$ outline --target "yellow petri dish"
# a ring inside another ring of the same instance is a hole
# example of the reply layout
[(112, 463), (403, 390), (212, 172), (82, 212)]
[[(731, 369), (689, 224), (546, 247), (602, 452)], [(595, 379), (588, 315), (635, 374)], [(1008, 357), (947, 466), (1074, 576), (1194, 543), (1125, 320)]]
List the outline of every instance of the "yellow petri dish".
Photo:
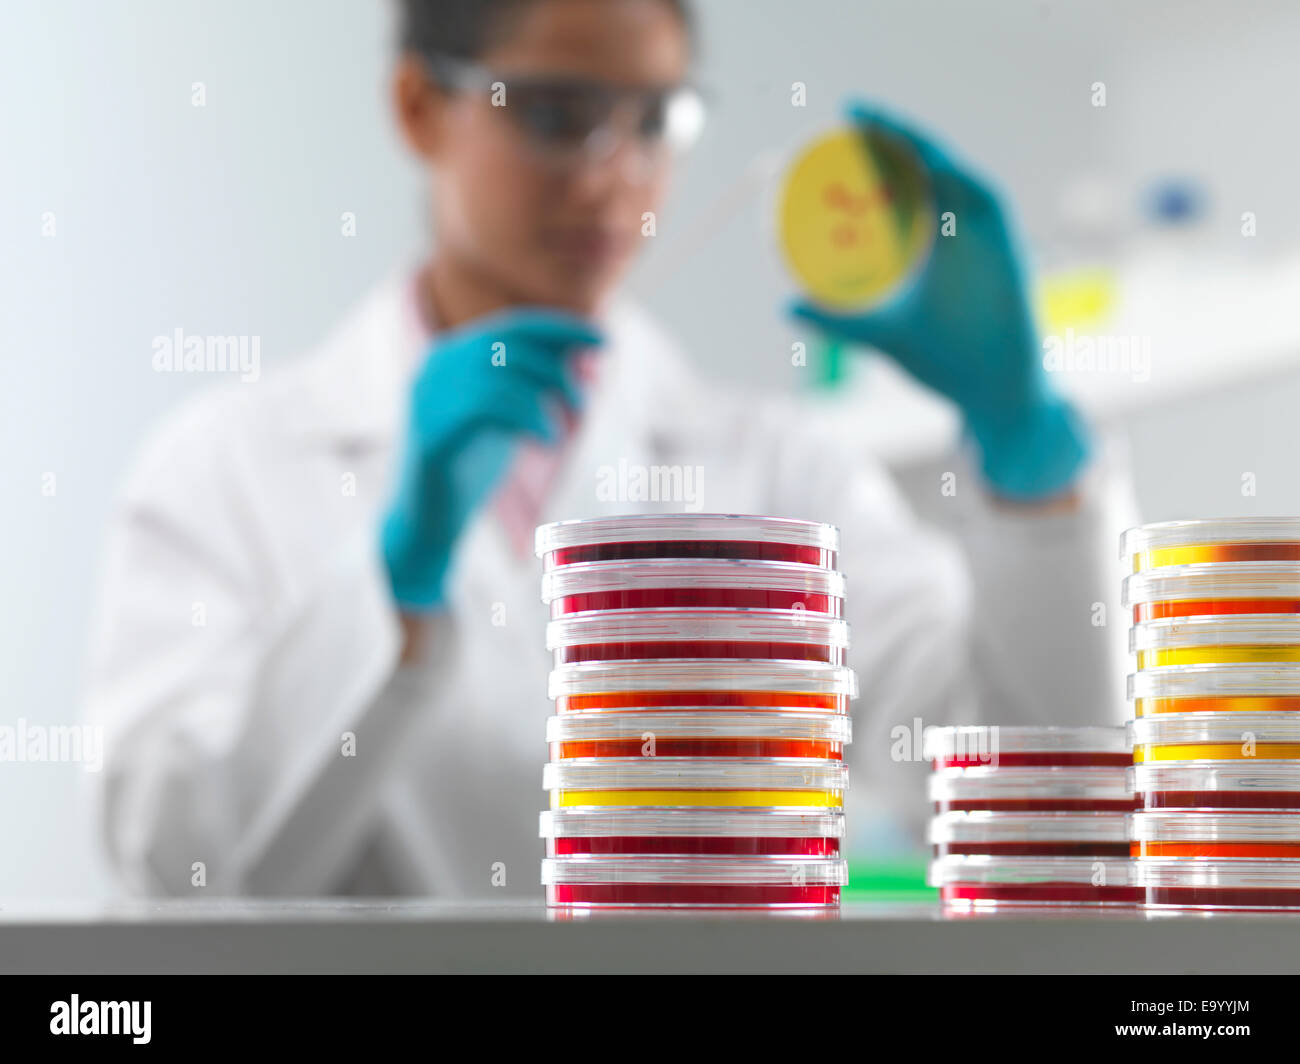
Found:
[(928, 175), (913, 149), (892, 135), (841, 128), (811, 143), (798, 156), (785, 174), (778, 202), (778, 237), (783, 257), (794, 278), (812, 300), (834, 310), (861, 310), (883, 302), (915, 274), (927, 257), (934, 239), (935, 213)]
[(1300, 662), (1300, 646), (1295, 645), (1275, 646), (1199, 646), (1136, 651), (1137, 668), (1142, 669), (1166, 666), (1205, 664), (1290, 662)]
[(1244, 744), (1208, 743), (1201, 744), (1134, 745), (1133, 755), (1135, 763), (1174, 761), (1217, 760), (1243, 760), (1247, 761), (1300, 759), (1300, 743), (1262, 743), (1251, 747), (1253, 752), (1248, 754), (1243, 751)]
[(573, 806), (661, 806), (765, 807), (772, 806), (838, 807), (843, 804), (843, 791), (772, 790), (583, 790), (564, 789), (550, 791), (550, 808), (555, 809)]

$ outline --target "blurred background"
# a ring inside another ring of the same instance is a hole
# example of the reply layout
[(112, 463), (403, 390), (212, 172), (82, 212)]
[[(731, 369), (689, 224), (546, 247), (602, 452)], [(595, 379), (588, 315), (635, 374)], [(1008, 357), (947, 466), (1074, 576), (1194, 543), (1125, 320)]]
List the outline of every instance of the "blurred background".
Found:
[[(772, 176), (796, 146), (835, 121), (841, 101), (854, 94), (880, 101), (926, 125), (1000, 182), (1015, 205), (1035, 263), (1046, 328), (1133, 338), (1151, 353), (1148, 380), (1123, 372), (1064, 373), (1062, 384), (1128, 443), (1144, 519), (1300, 511), (1300, 479), (1293, 471), (1300, 389), (1300, 205), (1294, 191), (1300, 143), (1284, 132), (1300, 93), (1300, 8), (1280, 0), (1093, 0), (1069, 2), (930, 0), (709, 0), (695, 4), (703, 38), (702, 72), (714, 109), (630, 285), (707, 372), (783, 389), (809, 387), (789, 364), (793, 333), (782, 312), (793, 290), (773, 248)], [(391, 52), (390, 9), (376, 0), (7, 0), (0, 20), (0, 348), (3, 364), (0, 654), (4, 723), (74, 724), (104, 519), (146, 426), (208, 378), (151, 371), (152, 337), (174, 331), (260, 336), (264, 372), (308, 349), (368, 286), (418, 254), (428, 239), (420, 188), (389, 126), (385, 79)], [(78, 765), (0, 763), (0, 897), (87, 897), (111, 891), (85, 803), (87, 775)], [(953, 414), (874, 361), (822, 392), (827, 405), (855, 411), (846, 444), (883, 454), (915, 497), (953, 441)], [(791, 107), (792, 83), (806, 85), (807, 107)], [(1242, 495), (1242, 474), (1255, 474), (1256, 494)], [(48, 472), (57, 474), (57, 495), (41, 492)], [(346, 212), (355, 216), (355, 236), (341, 234)]]

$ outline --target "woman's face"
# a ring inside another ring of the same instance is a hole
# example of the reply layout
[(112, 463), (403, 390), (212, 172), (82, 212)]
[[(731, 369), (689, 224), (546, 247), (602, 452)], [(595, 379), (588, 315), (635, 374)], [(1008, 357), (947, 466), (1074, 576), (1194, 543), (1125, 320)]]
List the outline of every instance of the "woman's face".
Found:
[(555, 305), (586, 312), (595, 308), (626, 269), (641, 243), (644, 212), (657, 210), (669, 174), (667, 148), (652, 149), (627, 132), (637, 115), (636, 103), (616, 108), (625, 135), (603, 142), (618, 147), (596, 155), (551, 150), (536, 130), (554, 125), (553, 98), (535, 88), (571, 82), (601, 89), (665, 91), (681, 84), (686, 77), (690, 49), (685, 25), (664, 0), (535, 0), (506, 17), (505, 34), (476, 63), (504, 87), (504, 106), (495, 105), (488, 89), (435, 94), (429, 106), (402, 116), (408, 139), (432, 166), (438, 251), (516, 302)]

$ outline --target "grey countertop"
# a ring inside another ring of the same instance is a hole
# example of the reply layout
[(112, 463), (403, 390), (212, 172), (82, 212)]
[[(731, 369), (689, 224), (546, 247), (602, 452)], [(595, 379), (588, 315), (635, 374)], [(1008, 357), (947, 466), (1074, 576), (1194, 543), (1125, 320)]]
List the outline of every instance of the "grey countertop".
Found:
[(473, 904), (406, 900), (229, 901), (134, 902), (99, 905), (0, 905), (0, 973), (567, 973), (598, 972), (799, 973), (1050, 973), (1300, 973), (1300, 917), (1203, 917), (1125, 913), (943, 918), (932, 905), (846, 904), (836, 918), (717, 914), (650, 913), (562, 917), (538, 903)]

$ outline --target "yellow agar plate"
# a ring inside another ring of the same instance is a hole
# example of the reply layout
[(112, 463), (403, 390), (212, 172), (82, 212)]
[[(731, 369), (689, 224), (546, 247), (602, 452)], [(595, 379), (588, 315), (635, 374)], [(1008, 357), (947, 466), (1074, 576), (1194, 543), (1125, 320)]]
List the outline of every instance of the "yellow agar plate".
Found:
[(837, 310), (862, 309), (884, 301), (916, 271), (927, 256), (934, 237), (934, 214), (928, 176), (912, 149), (895, 137), (849, 129), (833, 132), (807, 146), (785, 175), (778, 208), (779, 240), (787, 265), (807, 294), (816, 302)]

